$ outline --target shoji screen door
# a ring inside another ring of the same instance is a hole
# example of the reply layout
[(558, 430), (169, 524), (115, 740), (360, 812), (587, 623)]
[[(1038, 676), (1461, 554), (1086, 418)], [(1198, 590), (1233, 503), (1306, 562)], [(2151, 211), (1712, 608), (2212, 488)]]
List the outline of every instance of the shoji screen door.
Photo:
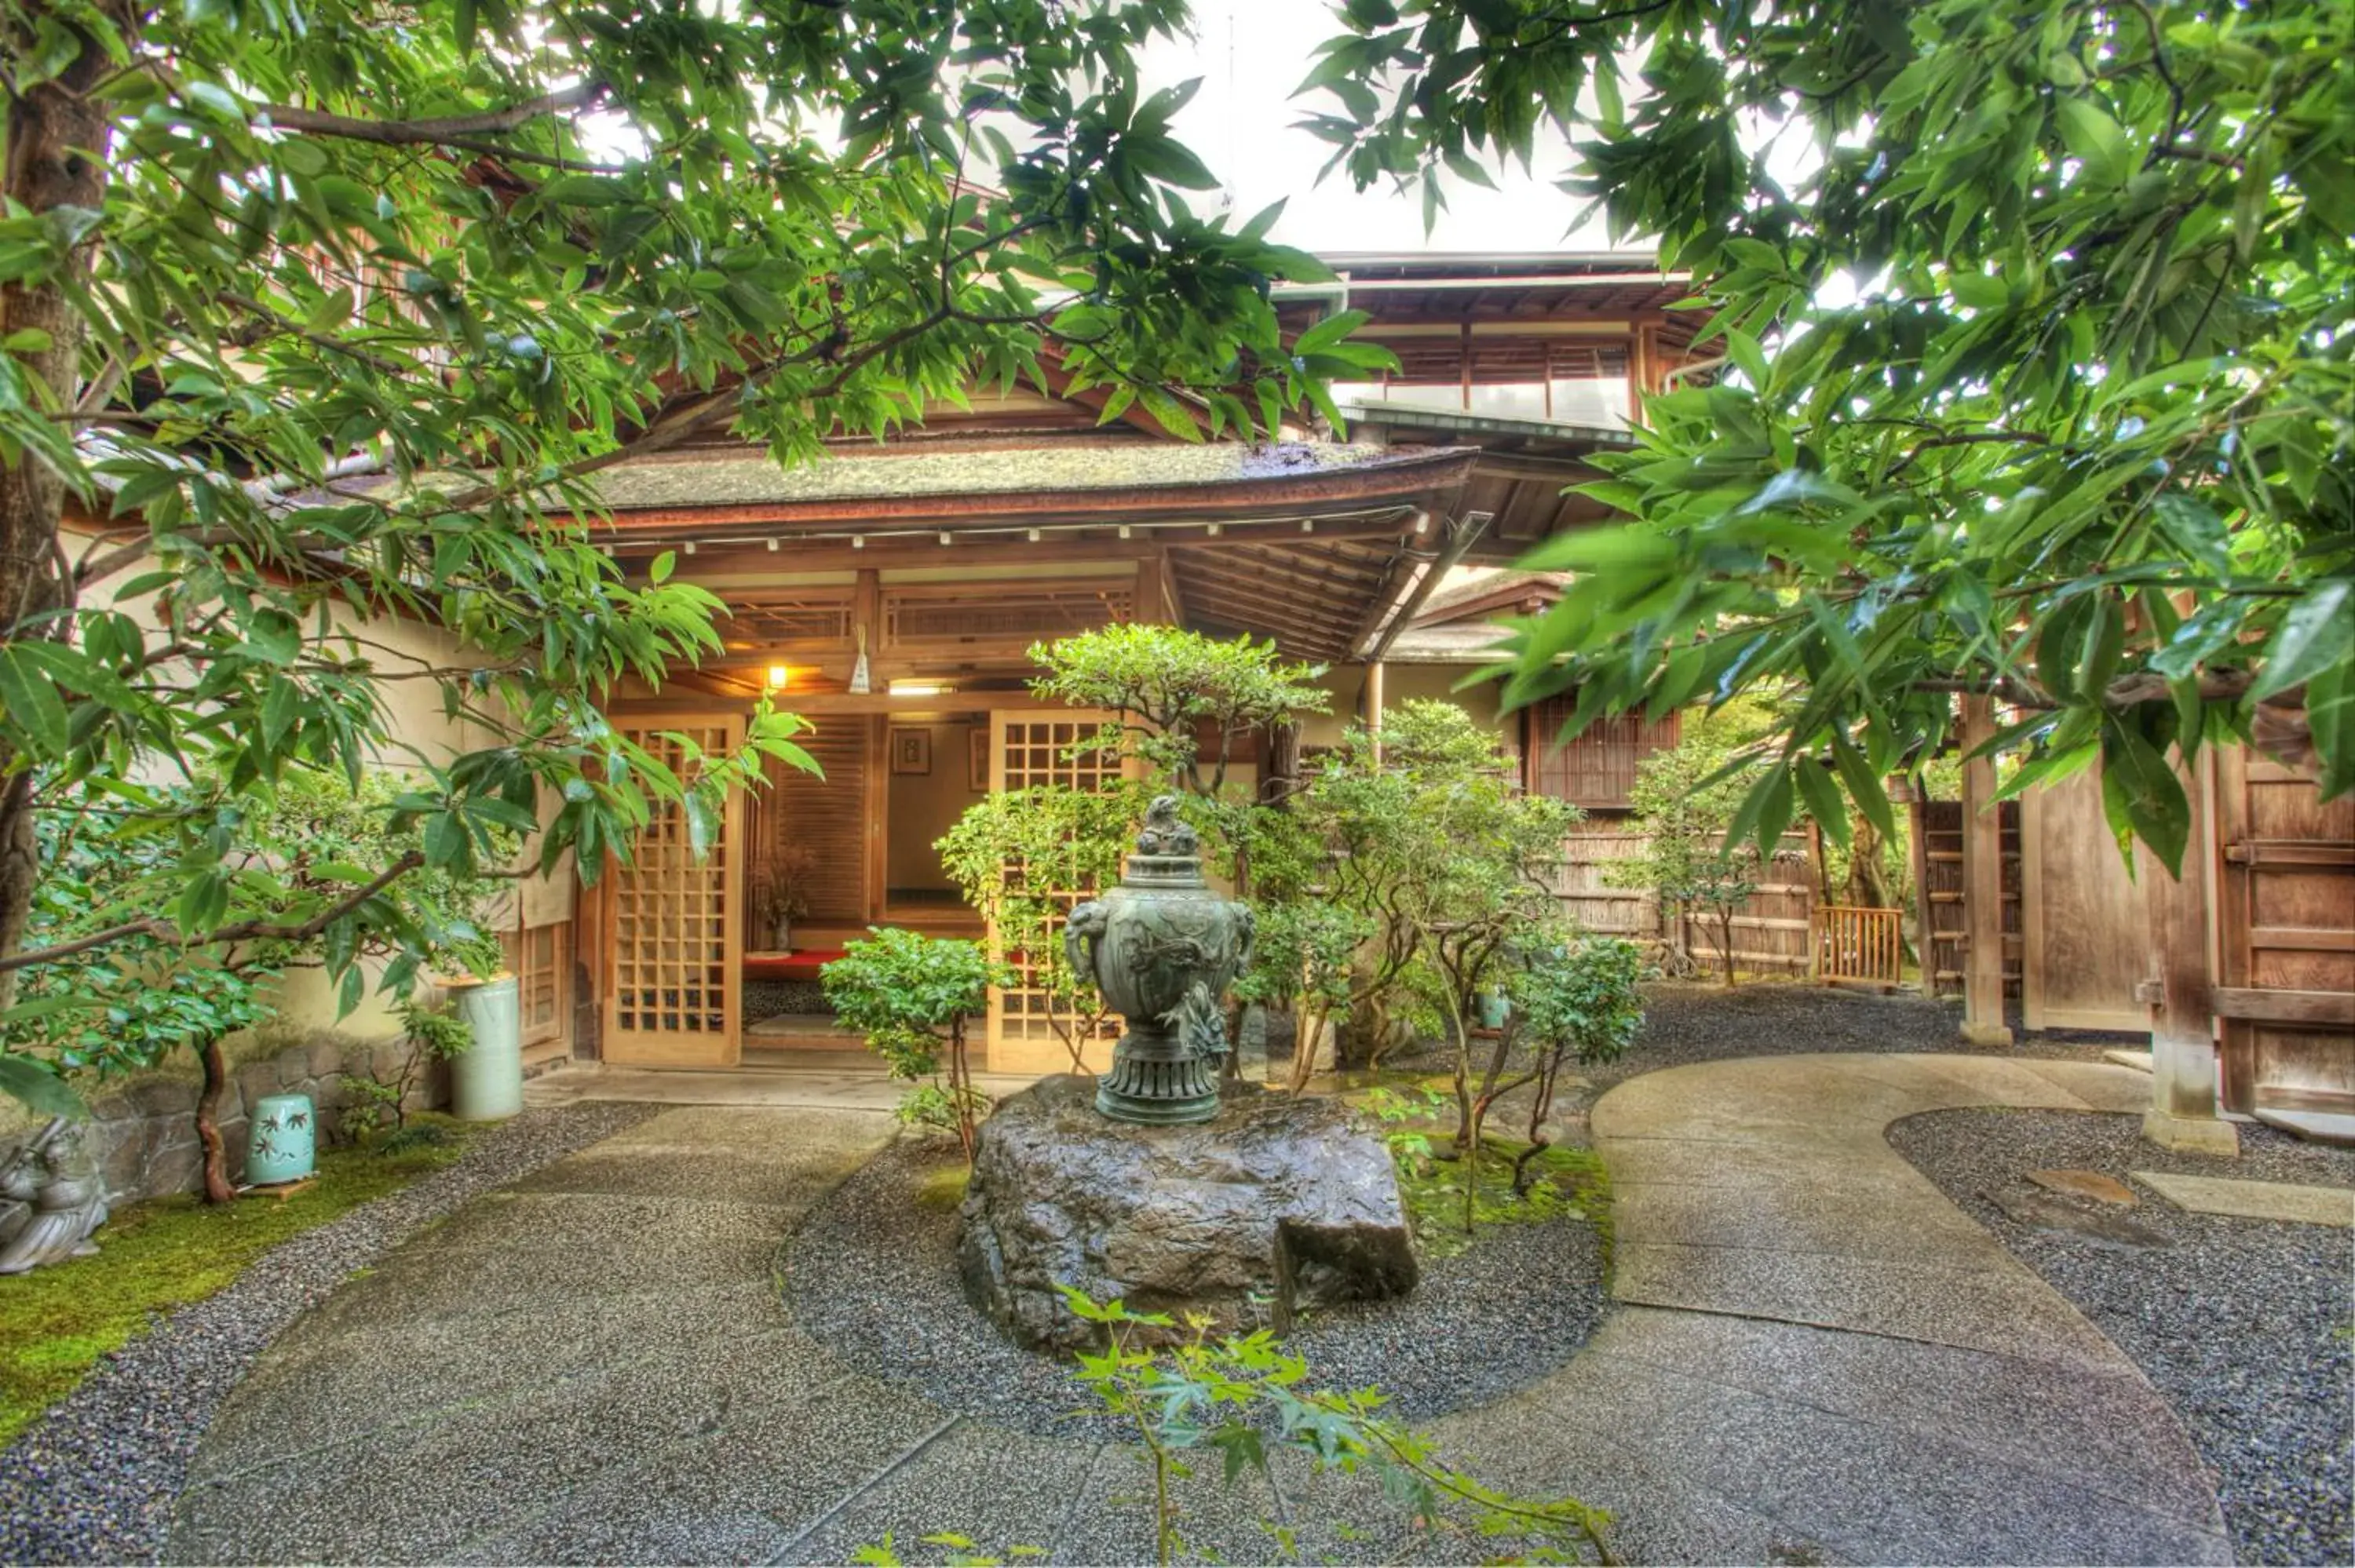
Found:
[[(700, 858), (694, 853), (685, 810), (676, 803), (655, 807), (629, 864), (613, 864), (606, 904), (609, 933), (603, 1059), (613, 1065), (690, 1067), (733, 1066), (740, 1057), (743, 802), (739, 795), (728, 800), (716, 838)], [(676, 736), (684, 736), (707, 753), (729, 752), (742, 743), (742, 719), (733, 715), (682, 715), (618, 725), (629, 738), (675, 771), (684, 767), (688, 753)]]

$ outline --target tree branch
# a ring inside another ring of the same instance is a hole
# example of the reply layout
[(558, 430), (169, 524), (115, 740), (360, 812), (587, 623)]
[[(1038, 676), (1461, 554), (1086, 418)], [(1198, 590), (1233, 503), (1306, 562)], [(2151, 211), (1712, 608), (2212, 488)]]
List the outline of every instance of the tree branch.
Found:
[[(353, 117), (291, 105), (265, 104), (255, 106), (255, 113), (280, 129), (389, 145), (456, 145), (458, 139), (506, 132), (546, 115), (589, 105), (606, 95), (606, 83), (593, 79), (500, 109), (463, 115), (396, 122)], [(505, 156), (507, 150), (493, 148)]]
[[(424, 864), (422, 853), (411, 851), (396, 860), (383, 872), (333, 906), (308, 920), (292, 926), (254, 919), (218, 927), (195, 940), (208, 946), (253, 940), (308, 941), (320, 936), (331, 923), (351, 913), (402, 876)], [(0, 973), (57, 960), (143, 934), (179, 946), (187, 942), (172, 921), (157, 916), (131, 921), (69, 941), (0, 958)]]

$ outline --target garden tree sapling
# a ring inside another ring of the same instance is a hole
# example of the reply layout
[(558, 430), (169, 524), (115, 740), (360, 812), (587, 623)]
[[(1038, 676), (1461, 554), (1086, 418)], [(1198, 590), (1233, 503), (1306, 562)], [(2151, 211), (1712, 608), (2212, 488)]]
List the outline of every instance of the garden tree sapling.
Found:
[(1759, 858), (1755, 848), (1731, 831), (1763, 761), (1754, 759), (1775, 722), (1773, 710), (1753, 699), (1741, 699), (1714, 713), (1689, 715), (1678, 744), (1638, 759), (1629, 800), (1645, 838), (1641, 854), (1613, 863), (1605, 874), (1614, 885), (1646, 889), (1656, 896), (1664, 937), (1663, 969), (1680, 978), (1697, 969), (1686, 939), (1686, 919), (1701, 921), (1718, 948), (1727, 987), (1738, 984), (1732, 924), (1741, 906), (1758, 890)]
[(1516, 1158), (1513, 1184), (1517, 1194), (1528, 1194), (1534, 1163), (1550, 1144), (1545, 1133), (1563, 1067), (1571, 1062), (1582, 1066), (1614, 1062), (1632, 1044), (1642, 1022), (1642, 953), (1636, 944), (1618, 938), (1585, 936), (1564, 946), (1540, 950), (1508, 972), (1504, 988), (1512, 1006), (1510, 1022), (1530, 1052), (1532, 1093), (1529, 1104), (1527, 1149)]
[(1295, 1041), (1286, 1087), (1294, 1095), (1304, 1093), (1315, 1069), (1318, 1048), (1327, 1024), (1348, 1006), (1359, 951), (1376, 936), (1375, 923), (1363, 913), (1311, 896), (1256, 904), (1252, 962), (1232, 989), (1240, 1000), (1291, 1010)]
[(396, 1152), (411, 1141), (408, 1126), (409, 1104), (430, 1061), (449, 1061), (472, 1046), (472, 1026), (445, 1001), (430, 1005), (410, 999), (398, 1005), (403, 1033), (396, 1066), (389, 1079), (374, 1072), (340, 1075), (348, 1097), (342, 1115), (342, 1133), (352, 1141), (373, 1144), (381, 1137), (383, 1152)]
[[(60, 958), (29, 969), (18, 1002), (5, 1013), (9, 1065), (66, 1092), (76, 1078), (107, 1078), (157, 1065), (184, 1046), (195, 1051), (204, 1076), (196, 1113), (206, 1200), (222, 1203), (234, 1196), (218, 1118), (229, 1084), (225, 1040), (276, 1017), (277, 981), (293, 969), (324, 968), (340, 974), (339, 1001), (346, 1013), (363, 999), (371, 969), (388, 992), (406, 998), (424, 964), (486, 978), (503, 966), (502, 947), (479, 916), (504, 885), (497, 875), (421, 864), (407, 877), (383, 880), (380, 868), (423, 857), (424, 813), (415, 778), (378, 769), (349, 789), (341, 778), (300, 766), (288, 768), (272, 789), (245, 794), (231, 821), (215, 822), (216, 877), (240, 887), (268, 936), (184, 944), (155, 929), (123, 929), (168, 901), (182, 868), (181, 826), (222, 794), (209, 777), (178, 787), (117, 790), (112, 805), (41, 811), (36, 824), (51, 873), (37, 890), (28, 932)], [(310, 930), (297, 914), (345, 888), (371, 887), (361, 919)], [(496, 828), (483, 835), (492, 853), (513, 857), (518, 835)]]
[[(1258, 642), (1246, 636), (1224, 641), (1183, 629), (1139, 622), (1122, 622), (1031, 647), (1028, 656), (1045, 672), (1030, 680), (1030, 690), (1043, 701), (1112, 713), (1120, 733), (1119, 748), (1140, 757), (1170, 790), (1207, 800), (1223, 798), (1234, 742), (1307, 713), (1326, 712), (1329, 696), (1314, 683), (1322, 670), (1281, 660), (1273, 641)], [(1199, 739), (1208, 730), (1218, 746), (1209, 771), (1205, 775)]]
[(820, 973), (827, 1001), (843, 1022), (860, 1031), (896, 1079), (919, 1083), (903, 1100), (898, 1113), (904, 1121), (953, 1128), (969, 1162), (974, 1155), (976, 1124), (988, 1101), (972, 1084), (967, 1051), (967, 1020), (986, 1008), (988, 989), (1012, 978), (974, 941), (927, 938), (904, 928), (870, 927), (869, 938), (847, 944), (843, 957), (826, 964)]
[[(1422, 988), (1443, 1017), (1451, 1004), (1468, 1030), (1474, 997), (1488, 980), (1499, 943), (1518, 919), (1545, 916), (1551, 907), (1542, 881), (1561, 861), (1562, 835), (1578, 813), (1565, 803), (1518, 793), (1489, 733), (1455, 704), (1417, 698), (1387, 714), (1380, 741), (1355, 726), (1289, 803), (1290, 814), (1325, 858), (1316, 893), (1370, 922), (1374, 935), (1360, 955), (1349, 1001), (1349, 1038), (1356, 1060), (1379, 1061), (1420, 967)], [(1433, 966), (1444, 961), (1459, 973), (1443, 983)]]
[[(1332, 408), (1321, 382), (1378, 370), (1390, 357), (1330, 328), (1287, 347), (1270, 288), (1330, 276), (1310, 258), (1265, 238), (1276, 214), (1199, 216), (1178, 195), (1216, 182), (1169, 131), (1193, 84), (1140, 92), (1138, 50), (1183, 25), (1179, 0), (1022, 0), (950, 11), (776, 0), (647, 14), (632, 5), (426, 0), (398, 14), (343, 0), (189, 7), (28, 0), (0, 19), (10, 69), (0, 243), (0, 1012), (26, 970), (69, 955), (24, 939), (43, 862), (33, 818), (84, 801), (112, 812), (155, 760), (214, 780), (208, 795), (144, 822), (178, 868), (172, 893), (77, 943), (319, 940), (338, 980), (378, 929), (379, 893), (420, 868), (474, 874), (497, 830), (535, 835), (543, 870), (567, 853), (591, 878), (665, 803), (678, 802), (698, 848), (767, 756), (804, 767), (791, 716), (756, 706), (743, 752), (666, 766), (602, 715), (615, 688), (719, 652), (711, 595), (673, 577), (668, 556), (630, 576), (591, 535), (602, 470), (730, 432), (798, 464), (843, 432), (879, 435), (976, 385), (1101, 397), (1107, 418), (1135, 406), (1183, 438), (1273, 431), (1288, 410)], [(227, 875), (254, 807), (295, 765), (357, 779), (389, 758), (421, 766), (414, 849), (358, 883), (301, 890), (270, 871)], [(414, 756), (385, 699), (404, 682), (439, 693), (462, 739), (453, 757)], [(370, 633), (396, 619), (448, 630), (456, 652), (413, 653)], [(21, 1060), (0, 1085), (48, 1089)]]
[(1027, 984), (1044, 995), (1048, 1021), (1077, 1073), (1085, 1073), (1084, 1051), (1102, 1038), (1111, 1012), (1091, 976), (1072, 969), (1060, 935), (1068, 911), (1079, 899), (1116, 884), (1145, 805), (1143, 785), (1126, 779), (1099, 791), (1051, 784), (991, 794), (974, 803), (935, 844), (943, 871), (957, 884), (967, 903), (986, 918), (1000, 958), (1027, 970)]
[(1601, 716), (1790, 686), (1799, 693), (1732, 820), (1732, 837), (1772, 849), (1800, 808), (1843, 833), (1845, 793), (1885, 842), (1898, 837), (1884, 785), (1954, 743), (1956, 693), (1991, 694), (2017, 715), (1986, 747), (2019, 758), (2007, 793), (2098, 758), (2110, 826), (2179, 867), (2194, 810), (2170, 753), (2243, 740), (2317, 776), (2325, 800), (2355, 789), (2355, 365), (2348, 355), (2355, 273), (2355, 180), (2346, 100), (2355, 9), (2335, 0), (2215, 7), (2183, 0), (1931, 0), (1893, 9), (1871, 0), (1780, 0), (1764, 6), (1574, 0), (1380, 0), (1348, 5), (1307, 84), (1332, 95), (1308, 122), (1355, 185), (1417, 177), (1434, 217), (1445, 175), (1486, 184), (1480, 162), (1575, 145), (1569, 191), (1593, 198), (1614, 235), (1651, 237), (1711, 313), (1695, 341), (1714, 371), (1646, 400), (1632, 450), (1593, 457), (1609, 478), (1582, 489), (1635, 521), (1550, 540), (1521, 564), (1576, 573), (1557, 604), (1514, 634), (1509, 704), (1577, 688), (1572, 732)]

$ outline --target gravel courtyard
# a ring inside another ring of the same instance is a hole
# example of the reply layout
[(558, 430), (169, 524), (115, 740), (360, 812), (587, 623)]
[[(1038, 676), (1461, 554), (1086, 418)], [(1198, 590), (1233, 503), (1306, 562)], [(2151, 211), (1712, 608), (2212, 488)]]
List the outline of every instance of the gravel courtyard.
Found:
[[(1913, 1118), (1891, 1128), (1891, 1144), (2089, 1318), (2170, 1400), (2204, 1459), (2220, 1472), (2219, 1499), (2243, 1563), (2343, 1563), (2355, 1560), (2355, 1288), (2348, 1230), (2184, 1212), (2131, 1181), (2130, 1171), (2147, 1170), (2310, 1185), (2355, 1186), (2355, 1152), (2315, 1146), (2258, 1126), (2242, 1128), (2243, 1156), (2230, 1161), (2172, 1154), (2141, 1140), (2136, 1118), (2026, 1111), (1959, 1110)], [(2094, 1171), (2129, 1185), (2141, 1198), (2131, 1209), (2042, 1198), (2031, 1202), (2062, 1204), (2062, 1224), (2022, 1222), (1998, 1202), (2033, 1195), (2027, 1171)], [(2126, 1219), (2165, 1245), (2112, 1241), (2066, 1228), (2072, 1213)]]

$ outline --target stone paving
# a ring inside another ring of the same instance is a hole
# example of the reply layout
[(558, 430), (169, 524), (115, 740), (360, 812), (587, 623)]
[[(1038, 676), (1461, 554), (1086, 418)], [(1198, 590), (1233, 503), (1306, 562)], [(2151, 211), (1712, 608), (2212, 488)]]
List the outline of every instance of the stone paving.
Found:
[[(198, 1451), (171, 1542), (175, 1561), (837, 1562), (888, 1531), (912, 1562), (926, 1532), (955, 1530), (992, 1550), (1035, 1545), (1069, 1563), (1150, 1560), (1144, 1472), (1118, 1448), (1000, 1430), (845, 1369), (790, 1321), (771, 1276), (781, 1241), (815, 1201), (889, 1139), (892, 1124), (869, 1111), (732, 1106), (673, 1108), (457, 1213), (296, 1324), (230, 1400)], [(2145, 1081), (2119, 1067), (1966, 1057), (1797, 1056), (1685, 1066), (1629, 1082), (1597, 1104), (1593, 1130), (1617, 1186), (1618, 1306), (1583, 1354), (1517, 1396), (1434, 1424), (1442, 1449), (1489, 1480), (1534, 1492), (1572, 1489), (1621, 1512), (1620, 1550), (1635, 1561), (2229, 1562), (2211, 1484), (2166, 1404), (2105, 1340), (1887, 1148), (1880, 1128), (1899, 1116), (1972, 1105), (2138, 1109)], [(1193, 1544), (1231, 1562), (1273, 1559), (1264, 1517), (1300, 1527), (1303, 1559), (1390, 1560), (1401, 1547), (1367, 1488), (1283, 1464), (1268, 1485), (1228, 1492), (1208, 1473), (1181, 1494)], [(1321, 1522), (1339, 1519), (1371, 1536), (1347, 1542)]]

